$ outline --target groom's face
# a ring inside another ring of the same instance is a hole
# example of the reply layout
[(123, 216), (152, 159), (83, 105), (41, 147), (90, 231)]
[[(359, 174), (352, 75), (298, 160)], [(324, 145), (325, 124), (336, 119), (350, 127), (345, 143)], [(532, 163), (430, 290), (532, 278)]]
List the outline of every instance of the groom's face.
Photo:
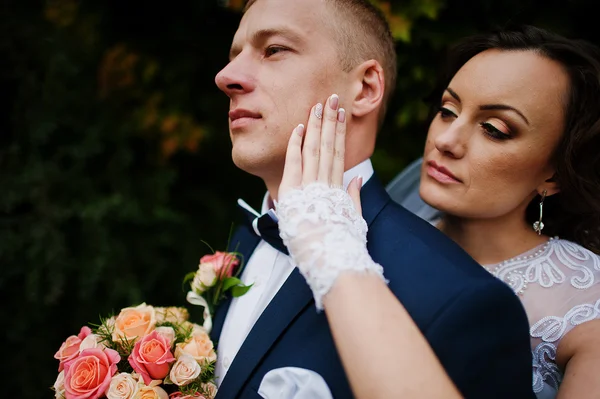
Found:
[(216, 75), (216, 84), (230, 99), (229, 125), (232, 144), (232, 156), (235, 164), (242, 169), (264, 179), (275, 179), (281, 177), (287, 143), (292, 130), (300, 123), (306, 124), (310, 108), (318, 102), (323, 102), (330, 94), (337, 93), (343, 101), (347, 78), (340, 65), (331, 21), (334, 17), (323, 0), (257, 0), (244, 15), (232, 43), (229, 63)]

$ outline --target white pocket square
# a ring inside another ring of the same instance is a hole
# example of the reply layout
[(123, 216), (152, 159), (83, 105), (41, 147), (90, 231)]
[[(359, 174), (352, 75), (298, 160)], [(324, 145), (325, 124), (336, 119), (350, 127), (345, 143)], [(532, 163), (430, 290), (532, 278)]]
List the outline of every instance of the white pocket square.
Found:
[(266, 374), (261, 382), (258, 392), (260, 396), (266, 399), (334, 399), (324, 379), (317, 373), (313, 371), (305, 369), (293, 367), (285, 367), (272, 370)]

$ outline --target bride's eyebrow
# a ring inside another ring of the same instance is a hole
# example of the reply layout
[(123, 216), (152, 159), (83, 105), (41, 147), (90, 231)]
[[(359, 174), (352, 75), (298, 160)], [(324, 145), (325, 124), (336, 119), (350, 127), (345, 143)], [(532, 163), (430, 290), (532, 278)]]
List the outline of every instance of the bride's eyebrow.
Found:
[[(530, 125), (529, 121), (525, 115), (521, 111), (516, 108), (509, 105), (503, 104), (486, 104), (479, 107), (480, 110), (505, 110), (514, 112), (522, 118), (528, 126)], [(445, 91), (447, 92), (459, 102), (461, 102), (460, 96), (453, 90), (449, 86)]]
[(512, 111), (519, 115), (525, 122), (529, 127), (529, 122), (528, 120), (522, 112), (515, 108), (511, 106), (504, 104), (486, 104), (488, 105), (483, 105), (479, 106), (480, 110), (505, 110)]
[(458, 101), (461, 102), (461, 100), (458, 94), (453, 90), (449, 87), (448, 87), (444, 90), (446, 91), (453, 97)]

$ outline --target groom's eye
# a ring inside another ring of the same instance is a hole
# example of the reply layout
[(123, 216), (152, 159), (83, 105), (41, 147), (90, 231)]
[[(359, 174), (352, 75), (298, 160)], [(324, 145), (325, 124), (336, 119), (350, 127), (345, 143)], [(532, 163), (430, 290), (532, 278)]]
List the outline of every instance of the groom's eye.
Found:
[(281, 52), (286, 51), (287, 51), (287, 48), (280, 46), (270, 46), (266, 48), (265, 53), (265, 57), (267, 58)]

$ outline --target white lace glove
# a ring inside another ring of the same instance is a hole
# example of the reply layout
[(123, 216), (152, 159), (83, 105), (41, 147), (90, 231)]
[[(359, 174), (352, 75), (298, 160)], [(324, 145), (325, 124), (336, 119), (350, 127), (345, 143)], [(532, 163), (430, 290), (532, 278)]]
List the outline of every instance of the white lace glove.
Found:
[(323, 297), (327, 294), (341, 274), (349, 271), (375, 274), (384, 280), (382, 267), (374, 262), (369, 255), (366, 246), (367, 225), (360, 215), (360, 190), (362, 178), (350, 182), (349, 193), (341, 189), (345, 167), (346, 111), (339, 107), (340, 99), (334, 93), (324, 105), (319, 103), (312, 108), (306, 128), (301, 124), (296, 127), (290, 136), (282, 179), (279, 188), (279, 201), (276, 205), (280, 234), (300, 272), (306, 279), (313, 293), (318, 311), (323, 309)]
[(362, 272), (372, 272), (384, 280), (382, 267), (373, 261), (366, 248), (367, 225), (355, 208), (351, 198), (343, 189), (329, 187), (326, 183), (313, 182), (300, 189), (292, 189), (286, 192), (276, 205), (276, 210), (279, 221), (280, 234), (300, 272), (306, 279), (313, 293), (317, 309), (323, 310), (322, 298), (331, 288), (340, 274), (347, 271)]

